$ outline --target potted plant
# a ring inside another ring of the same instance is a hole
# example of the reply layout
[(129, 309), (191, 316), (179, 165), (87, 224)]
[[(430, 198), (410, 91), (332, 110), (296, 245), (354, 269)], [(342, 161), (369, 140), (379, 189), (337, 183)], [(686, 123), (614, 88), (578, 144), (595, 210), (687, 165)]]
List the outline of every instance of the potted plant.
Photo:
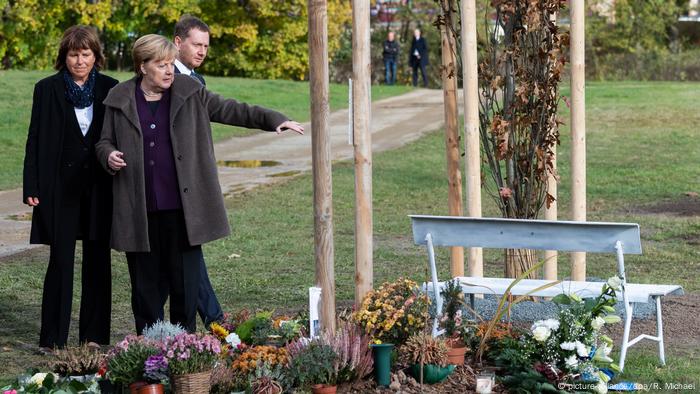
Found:
[(195, 393), (208, 393), (210, 389), (210, 380), (213, 367), (221, 350), (220, 340), (213, 336), (183, 333), (166, 341), (163, 347), (169, 370), (172, 392), (176, 394)]
[(251, 389), (253, 394), (278, 394), (282, 393), (283, 389), (279, 382), (268, 376), (262, 376), (253, 380), (251, 384)]
[(67, 347), (63, 349), (57, 349), (54, 353), (54, 357), (49, 363), (50, 368), (56, 373), (61, 376), (70, 377), (78, 377), (85, 376), (93, 378), (98, 371), (103, 357), (97, 349), (84, 344), (77, 347)]
[(336, 392), (336, 386), (337, 372), (335, 367), (337, 363), (337, 355), (331, 346), (317, 341), (313, 341), (303, 348), (298, 353), (294, 353), (291, 357), (289, 368), (291, 375), (301, 387), (311, 387), (313, 394), (331, 394)]
[(414, 378), (429, 384), (437, 383), (445, 379), (448, 375), (454, 371), (455, 365), (448, 365), (448, 349), (445, 340), (428, 335), (422, 334), (418, 334), (410, 337), (404, 345), (400, 349), (399, 356), (402, 361), (410, 366), (410, 371)]
[(445, 330), (445, 334), (447, 338), (448, 354), (448, 363), (455, 365), (463, 365), (467, 348), (461, 337), (460, 329), (463, 323), (462, 313), (462, 309), (465, 304), (464, 299), (464, 295), (459, 280), (455, 279), (446, 282), (439, 295), (443, 298), (443, 315), (440, 320), (440, 326)]
[(148, 357), (144, 364), (144, 377), (146, 384), (138, 388), (137, 394), (164, 394), (164, 385), (163, 383), (168, 381), (168, 361), (166, 357), (161, 354), (157, 354)]
[(211, 380), (211, 388), (210, 393), (215, 394), (245, 394), (249, 386), (249, 381), (247, 375), (245, 375), (232, 369), (228, 363), (218, 363), (212, 371)]
[(148, 358), (159, 353), (157, 344), (140, 336), (129, 335), (115, 346), (108, 354), (106, 358), (107, 369), (106, 376), (113, 384), (129, 388), (132, 394), (136, 394), (139, 387), (145, 385), (144, 377), (145, 363)]
[(398, 346), (404, 343), (408, 337), (421, 331), (426, 323), (424, 312), (428, 309), (428, 302), (427, 294), (422, 293), (417, 283), (408, 279), (401, 278), (393, 282), (383, 283), (378, 289), (368, 292), (363, 301), (361, 306), (353, 316), (355, 322), (372, 337), (375, 343), (393, 344)]

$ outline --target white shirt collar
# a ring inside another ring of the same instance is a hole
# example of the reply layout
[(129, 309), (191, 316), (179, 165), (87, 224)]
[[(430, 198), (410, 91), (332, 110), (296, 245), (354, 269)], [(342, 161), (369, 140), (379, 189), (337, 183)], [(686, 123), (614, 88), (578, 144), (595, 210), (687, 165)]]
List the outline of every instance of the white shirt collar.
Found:
[(175, 65), (182, 74), (187, 75), (191, 75), (191, 74), (193, 70), (184, 65), (179, 59), (175, 59)]

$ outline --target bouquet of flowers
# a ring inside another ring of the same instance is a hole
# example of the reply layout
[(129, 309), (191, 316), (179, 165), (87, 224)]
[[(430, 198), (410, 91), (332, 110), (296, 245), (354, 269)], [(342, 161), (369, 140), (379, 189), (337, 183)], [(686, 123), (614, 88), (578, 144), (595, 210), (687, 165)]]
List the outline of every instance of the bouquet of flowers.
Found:
[(619, 290), (621, 282), (618, 277), (611, 277), (602, 287), (601, 294), (596, 298), (584, 300), (574, 294), (561, 294), (552, 299), (560, 308), (557, 318), (536, 321), (526, 333), (518, 340), (513, 340), (511, 345), (498, 357), (502, 363), (509, 364), (511, 372), (519, 370), (519, 376), (510, 376), (521, 385), (525, 374), (560, 388), (573, 387), (573, 383), (586, 383), (593, 392), (607, 392), (607, 383), (615, 371), (619, 373), (619, 367), (615, 364), (610, 356), (613, 344), (612, 339), (600, 333), (601, 328), (606, 324), (613, 324), (621, 321), (620, 317), (614, 314), (615, 310), (616, 296), (615, 290)]
[[(170, 375), (182, 375), (194, 373), (204, 372), (212, 369), (221, 350), (221, 344), (218, 338), (208, 335), (201, 335), (184, 333), (176, 336), (168, 340), (162, 344), (162, 350), (163, 362), (167, 363), (168, 368)], [(156, 362), (161, 363), (160, 359)]]
[(98, 384), (95, 378), (84, 380), (78, 380), (71, 378), (60, 378), (57, 374), (49, 372), (40, 372), (36, 369), (30, 369), (26, 373), (21, 375), (11, 384), (0, 388), (0, 393), (5, 394), (47, 394), (70, 393), (95, 393), (99, 392)]
[(427, 295), (421, 292), (416, 282), (401, 278), (394, 282), (382, 284), (377, 290), (372, 290), (366, 295), (360, 308), (354, 315), (354, 319), (373, 339), (375, 343), (392, 343), (398, 345), (403, 344), (409, 336), (421, 331), (425, 325), (429, 302)]

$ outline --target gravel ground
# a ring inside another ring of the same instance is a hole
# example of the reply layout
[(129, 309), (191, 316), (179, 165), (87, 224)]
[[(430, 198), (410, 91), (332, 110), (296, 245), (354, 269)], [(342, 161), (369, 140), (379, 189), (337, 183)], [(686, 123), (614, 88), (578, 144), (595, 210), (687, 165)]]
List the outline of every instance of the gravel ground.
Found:
[[(543, 319), (552, 318), (557, 315), (558, 307), (553, 302), (544, 300), (540, 298), (536, 301), (522, 301), (515, 305), (511, 309), (510, 320), (515, 321), (530, 322)], [(494, 315), (500, 301), (501, 295), (484, 295), (483, 299), (475, 298), (475, 310), (483, 320), (490, 320)], [(656, 311), (656, 307), (654, 303), (648, 303), (642, 304), (638, 303), (634, 305), (634, 317), (640, 319), (655, 317)], [(624, 303), (620, 300), (616, 306), (616, 312), (620, 317), (624, 317)], [(602, 278), (589, 277), (586, 281), (595, 282), (603, 282)], [(467, 316), (471, 316), (469, 312), (465, 311)], [(467, 303), (469, 303), (469, 298), (467, 295)], [(505, 316), (502, 320), (506, 320)]]

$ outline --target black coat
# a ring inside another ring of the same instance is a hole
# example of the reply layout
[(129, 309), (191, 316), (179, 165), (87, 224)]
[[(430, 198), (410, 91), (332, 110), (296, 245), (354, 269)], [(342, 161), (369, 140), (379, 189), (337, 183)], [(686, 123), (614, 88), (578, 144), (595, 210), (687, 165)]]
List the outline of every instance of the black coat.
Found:
[[(426, 42), (425, 38), (421, 37), (417, 41), (414, 36), (412, 43), (409, 54), (409, 64), (411, 67), (428, 66), (428, 51)], [(421, 58), (417, 58), (414, 54), (417, 49), (418, 52)]]
[[(66, 212), (62, 207), (59, 196), (69, 193), (73, 184), (86, 185), (90, 190), (90, 200), (88, 234), (82, 234), (81, 239), (108, 239), (110, 233), (111, 215), (111, 176), (98, 165), (94, 151), (94, 144), (99, 138), (102, 127), (105, 108), (102, 102), (111, 88), (119, 81), (97, 72), (94, 90), (93, 117), (87, 136), (82, 140), (74, 109), (65, 97), (65, 84), (62, 74), (59, 72), (36, 83), (34, 89), (32, 111), (26, 147), (23, 178), (23, 203), (30, 197), (38, 197), (40, 203), (33, 211), (30, 243), (51, 244), (64, 216), (75, 212)], [(77, 149), (66, 150), (64, 147), (76, 145)], [(80, 154), (89, 156), (80, 158)]]
[(383, 46), (383, 60), (385, 61), (389, 60), (396, 61), (399, 53), (399, 45), (397, 41), (393, 41), (385, 40)]

